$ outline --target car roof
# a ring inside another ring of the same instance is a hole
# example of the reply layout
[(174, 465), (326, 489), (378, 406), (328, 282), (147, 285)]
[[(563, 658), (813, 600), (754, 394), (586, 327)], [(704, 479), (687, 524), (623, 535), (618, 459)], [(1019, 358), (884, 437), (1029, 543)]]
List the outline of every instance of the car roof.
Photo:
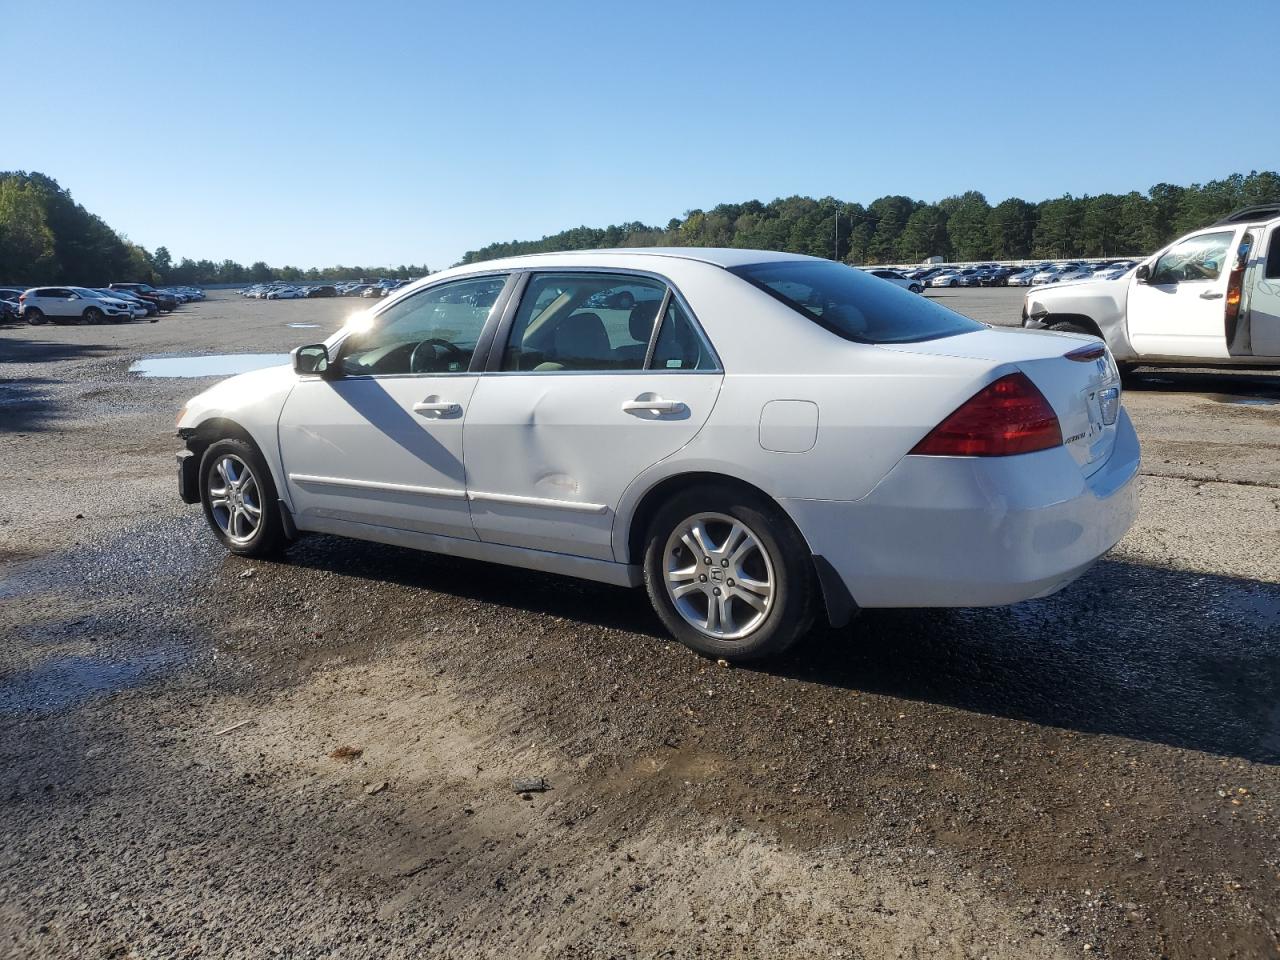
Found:
[(692, 260), (728, 268), (777, 261), (811, 261), (823, 259), (798, 254), (770, 251), (728, 248), (676, 247), (644, 247), (640, 248), (609, 248), (528, 254), (489, 261), (466, 264), (464, 268), (512, 268), (524, 265), (531, 266), (546, 265), (547, 261), (562, 260), (569, 265), (581, 260), (608, 257), (627, 256)]
[(1214, 222), (1211, 226), (1220, 226), (1244, 223), (1263, 223), (1280, 217), (1280, 204), (1269, 204), (1257, 205), (1241, 208)]

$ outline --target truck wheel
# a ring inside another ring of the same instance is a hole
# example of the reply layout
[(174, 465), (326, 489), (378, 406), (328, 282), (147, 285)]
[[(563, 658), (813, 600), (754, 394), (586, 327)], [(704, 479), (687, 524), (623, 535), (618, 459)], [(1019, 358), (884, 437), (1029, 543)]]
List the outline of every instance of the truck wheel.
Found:
[(812, 563), (803, 539), (788, 517), (774, 504), (733, 487), (716, 485), (691, 489), (675, 496), (659, 510), (649, 527), (644, 558), (644, 578), (652, 604), (662, 622), (677, 639), (703, 655), (740, 663), (779, 655), (809, 630), (817, 604)]

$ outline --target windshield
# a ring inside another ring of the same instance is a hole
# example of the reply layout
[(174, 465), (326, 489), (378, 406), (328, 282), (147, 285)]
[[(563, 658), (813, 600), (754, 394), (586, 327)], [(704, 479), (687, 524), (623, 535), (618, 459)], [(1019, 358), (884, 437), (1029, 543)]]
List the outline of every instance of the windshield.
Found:
[(984, 329), (982, 325), (919, 295), (892, 284), (882, 283), (860, 270), (831, 261), (813, 260), (777, 261), (731, 268), (731, 272), (758, 287), (804, 316), (845, 339), (866, 343), (902, 343), (934, 339)]

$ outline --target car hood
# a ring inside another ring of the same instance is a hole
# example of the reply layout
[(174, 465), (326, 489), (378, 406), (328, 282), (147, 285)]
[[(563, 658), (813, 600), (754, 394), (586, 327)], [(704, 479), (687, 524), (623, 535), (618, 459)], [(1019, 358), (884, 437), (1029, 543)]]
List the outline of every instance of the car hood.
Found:
[(188, 405), (190, 408), (201, 407), (232, 409), (290, 387), (297, 381), (291, 364), (281, 364), (235, 375), (221, 381), (192, 398)]
[(1084, 278), (1061, 282), (1055, 285), (1052, 291), (1039, 289), (1033, 294), (1028, 294), (1038, 299), (1049, 299), (1056, 296), (1077, 297), (1082, 294), (1119, 295), (1128, 282), (1128, 272), (1120, 277), (1113, 279)]

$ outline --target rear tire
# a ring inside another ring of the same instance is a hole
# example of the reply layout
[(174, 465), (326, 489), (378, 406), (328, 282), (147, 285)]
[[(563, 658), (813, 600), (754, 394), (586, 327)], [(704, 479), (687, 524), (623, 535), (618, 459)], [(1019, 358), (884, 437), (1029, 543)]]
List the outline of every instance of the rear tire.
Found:
[(40, 310), (33, 308), (28, 308), (24, 311), (23, 315), (30, 326), (41, 325), (47, 323), (46, 318)]
[(665, 627), (681, 642), (702, 655), (739, 663), (779, 656), (809, 631), (818, 600), (811, 558), (803, 537), (780, 508), (766, 499), (729, 485), (698, 487), (677, 494), (656, 513), (648, 529), (644, 557), (644, 579), (652, 604)]
[(200, 496), (205, 517), (215, 535), (231, 553), (249, 557), (268, 557), (278, 554), (287, 543), (273, 479), (263, 457), (252, 444), (238, 439), (224, 439), (210, 445), (200, 460)]

